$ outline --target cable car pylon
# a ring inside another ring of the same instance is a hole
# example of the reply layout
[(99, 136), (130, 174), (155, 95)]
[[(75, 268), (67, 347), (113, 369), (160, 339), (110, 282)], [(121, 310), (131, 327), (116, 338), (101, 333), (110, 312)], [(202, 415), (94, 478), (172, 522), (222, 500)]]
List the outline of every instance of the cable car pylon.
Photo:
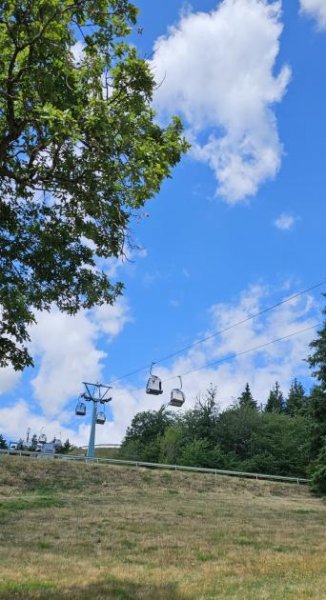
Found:
[[(80, 395), (81, 400), (78, 400), (75, 412), (76, 415), (82, 416), (86, 415), (86, 404), (81, 399), (85, 400), (87, 402), (93, 402), (90, 434), (88, 447), (86, 455), (87, 458), (94, 458), (95, 454), (95, 438), (96, 424), (104, 424), (106, 420), (105, 411), (105, 404), (111, 401), (113, 397), (109, 397), (109, 391), (112, 387), (98, 383), (82, 382), (86, 390)], [(101, 411), (97, 409), (101, 407)]]

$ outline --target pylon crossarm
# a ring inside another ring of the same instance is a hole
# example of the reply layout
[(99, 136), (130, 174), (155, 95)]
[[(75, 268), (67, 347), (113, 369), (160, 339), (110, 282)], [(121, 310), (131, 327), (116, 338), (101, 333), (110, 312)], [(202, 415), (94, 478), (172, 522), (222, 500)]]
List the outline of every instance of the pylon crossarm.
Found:
[(97, 402), (108, 402), (113, 398), (107, 398), (107, 396), (111, 387), (103, 384), (95, 383), (83, 382), (87, 392), (83, 394), (84, 399), (87, 400)]

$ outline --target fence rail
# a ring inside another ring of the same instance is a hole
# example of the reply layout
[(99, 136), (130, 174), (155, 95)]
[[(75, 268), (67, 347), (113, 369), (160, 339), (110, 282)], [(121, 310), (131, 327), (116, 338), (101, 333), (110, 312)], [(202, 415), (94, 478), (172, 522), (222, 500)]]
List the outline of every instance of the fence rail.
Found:
[(104, 458), (88, 458), (84, 456), (64, 454), (54, 454), (38, 453), (29, 451), (7, 450), (0, 450), (0, 453), (33, 458), (49, 459), (49, 458), (66, 461), (72, 461), (88, 463), (103, 464), (114, 464), (124, 466), (128, 466), (169, 470), (203, 473), (214, 475), (220, 475), (271, 481), (301, 484), (308, 484), (311, 480), (299, 477), (290, 477), (275, 475), (227, 470), (197, 467), (146, 462), (142, 461), (125, 460)]
[[(118, 448), (117, 449), (121, 447), (121, 444), (96, 444), (95, 447), (95, 449), (114, 449)], [(84, 445), (80, 447), (83, 449), (87, 449), (88, 447), (88, 445)]]

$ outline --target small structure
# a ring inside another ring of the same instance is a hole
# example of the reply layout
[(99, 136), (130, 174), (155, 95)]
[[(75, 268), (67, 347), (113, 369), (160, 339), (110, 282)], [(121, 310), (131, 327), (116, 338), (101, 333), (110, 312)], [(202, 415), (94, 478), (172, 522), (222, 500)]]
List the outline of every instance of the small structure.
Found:
[(46, 443), (48, 442), (42, 444), (40, 452), (41, 452), (41, 455), (54, 455), (55, 453), (56, 448), (55, 447), (55, 443), (53, 442)]

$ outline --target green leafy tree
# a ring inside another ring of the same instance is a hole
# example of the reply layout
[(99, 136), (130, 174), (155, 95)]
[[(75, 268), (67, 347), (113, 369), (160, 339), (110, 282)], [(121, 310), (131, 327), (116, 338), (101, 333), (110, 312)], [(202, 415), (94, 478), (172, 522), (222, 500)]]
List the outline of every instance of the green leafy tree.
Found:
[(260, 413), (249, 408), (241, 408), (237, 406), (223, 411), (219, 418), (216, 434), (216, 442), (220, 445), (222, 450), (229, 458), (231, 462), (245, 460), (252, 456), (253, 450), (253, 438), (255, 431), (260, 427)]
[(165, 410), (162, 406), (159, 411), (144, 411), (136, 414), (133, 418), (131, 424), (128, 428), (122, 445), (131, 441), (141, 441), (144, 443), (151, 441), (158, 435), (163, 435), (167, 427), (169, 427), (173, 422), (173, 417), (171, 413)]
[(296, 416), (291, 419), (286, 415), (275, 411), (269, 412), (259, 412), (247, 408), (233, 407), (224, 411), (220, 416), (217, 431), (216, 441), (226, 458), (225, 463), (227, 468), (245, 471), (305, 477), (309, 461), (309, 442), (311, 430), (311, 423), (308, 418), (301, 416)]
[(273, 411), (270, 413), (266, 412), (259, 415), (259, 422), (253, 434), (251, 441), (251, 455), (247, 461), (241, 464), (244, 470), (254, 471), (258, 471), (270, 474), (306, 477), (309, 463), (309, 442), (311, 431), (311, 424), (308, 418), (298, 415), (290, 418), (284, 413), (280, 413)]
[(181, 452), (184, 445), (184, 433), (183, 428), (181, 424), (174, 424), (166, 428), (163, 435), (161, 438), (161, 445), (159, 461), (165, 463), (169, 464), (174, 463), (178, 463), (180, 459)]
[[(155, 82), (147, 62), (138, 56), (134, 46), (125, 41), (136, 22), (137, 8), (127, 0), (14, 0), (0, 3), (0, 298), (1, 315), (0, 336), (0, 366), (11, 364), (19, 371), (33, 362), (26, 345), (29, 339), (28, 326), (36, 321), (35, 311), (49, 310), (52, 304), (72, 315), (80, 309), (103, 303), (113, 303), (123, 287), (121, 283), (112, 283), (102, 267), (104, 259), (123, 256), (131, 217), (140, 213), (145, 201), (157, 193), (162, 183), (188, 146), (182, 137), (180, 121), (176, 118), (165, 129), (156, 122), (151, 103)], [(77, 58), (76, 49), (81, 46), (83, 50)]]
[(257, 404), (252, 395), (249, 384), (248, 382), (245, 387), (245, 389), (241, 394), (238, 399), (239, 403), (240, 408), (248, 408), (252, 409), (257, 410)]
[(180, 457), (180, 463), (184, 465), (198, 467), (210, 467), (210, 463), (209, 456), (210, 453), (209, 442), (207, 439), (192, 439), (184, 448)]
[(132, 420), (131, 424), (128, 428), (120, 449), (119, 455), (123, 458), (146, 460), (154, 462), (158, 462), (161, 452), (161, 447), (162, 439), (167, 428), (173, 425), (174, 419), (172, 414), (162, 407), (157, 411), (145, 411), (136, 414)]
[(295, 378), (291, 384), (288, 396), (286, 402), (286, 406), (285, 411), (289, 416), (293, 416), (299, 414), (304, 414), (307, 409), (307, 400), (303, 386), (299, 381)]
[(285, 407), (284, 398), (282, 392), (281, 392), (279, 383), (276, 381), (274, 386), (270, 392), (265, 408), (265, 412), (276, 412), (280, 413), (284, 411)]
[(0, 434), (0, 449), (7, 449), (8, 447), (7, 443), (3, 435), (4, 434)]
[(216, 401), (216, 387), (210, 385), (204, 394), (197, 396), (196, 401), (195, 408), (186, 412), (182, 420), (184, 429), (184, 435), (190, 440), (197, 438), (198, 439), (207, 439), (212, 444), (214, 444), (216, 435), (215, 430), (218, 420), (218, 407)]

